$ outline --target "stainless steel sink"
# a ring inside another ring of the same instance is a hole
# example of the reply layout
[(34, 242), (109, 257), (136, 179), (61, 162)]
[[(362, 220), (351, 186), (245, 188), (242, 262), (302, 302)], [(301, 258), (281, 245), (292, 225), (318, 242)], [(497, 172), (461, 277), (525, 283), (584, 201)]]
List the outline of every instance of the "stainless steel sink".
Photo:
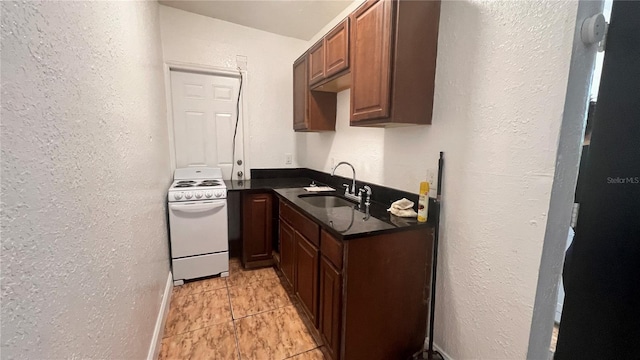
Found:
[(343, 198), (331, 195), (308, 195), (299, 195), (299, 198), (313, 206), (318, 207), (326, 208), (339, 207), (352, 207), (356, 205), (356, 204)]

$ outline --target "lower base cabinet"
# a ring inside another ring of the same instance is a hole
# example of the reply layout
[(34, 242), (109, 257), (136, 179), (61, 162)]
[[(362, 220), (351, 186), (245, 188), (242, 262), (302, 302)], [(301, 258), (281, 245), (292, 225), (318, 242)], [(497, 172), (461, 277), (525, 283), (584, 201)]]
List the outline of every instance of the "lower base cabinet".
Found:
[(333, 359), (338, 360), (340, 357), (340, 333), (342, 278), (341, 274), (329, 261), (326, 257), (321, 256), (320, 265), (319, 290), (319, 331), (326, 345), (327, 350), (331, 353)]
[(311, 320), (317, 328), (318, 312), (318, 301), (317, 294), (319, 254), (318, 248), (313, 245), (303, 236), (295, 231), (296, 246), (295, 251), (295, 283), (294, 287), (297, 295)]
[(273, 224), (273, 205), (272, 194), (268, 193), (255, 193), (251, 194), (244, 194), (242, 208), (243, 218), (242, 243), (242, 260), (244, 267), (251, 268), (265, 266), (271, 266), (273, 262), (272, 248), (273, 234), (272, 228)]
[(308, 317), (313, 327), (309, 330), (320, 336), (325, 345), (325, 353), (331, 360), (380, 360), (409, 358), (422, 347), (426, 333), (426, 324), (429, 299), (429, 286), (433, 240), (433, 229), (425, 227), (401, 232), (387, 233), (346, 240), (336, 238), (291, 205), (280, 200), (279, 213), (280, 268), (286, 280), (292, 286), (303, 311), (302, 316)]
[(294, 231), (289, 224), (281, 220), (279, 221), (279, 236), (280, 244), (279, 242), (280, 256), (280, 268), (285, 278), (292, 287), (294, 287), (295, 246), (295, 242)]
[(317, 328), (318, 325), (318, 280), (319, 258), (319, 249), (312, 243), (285, 221), (281, 218), (279, 223), (280, 243), (280, 268), (287, 282), (291, 285), (310, 319)]

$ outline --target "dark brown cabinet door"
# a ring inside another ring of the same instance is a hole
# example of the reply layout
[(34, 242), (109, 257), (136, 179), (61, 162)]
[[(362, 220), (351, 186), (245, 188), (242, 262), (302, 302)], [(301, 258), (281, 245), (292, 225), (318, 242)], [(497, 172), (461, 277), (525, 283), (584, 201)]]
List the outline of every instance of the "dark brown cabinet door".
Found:
[(309, 93), (307, 71), (307, 58), (306, 54), (294, 62), (293, 69), (293, 109), (294, 117), (293, 122), (294, 130), (303, 130), (307, 128), (308, 114), (308, 97)]
[(325, 61), (324, 44), (323, 40), (321, 40), (309, 50), (308, 63), (309, 61), (309, 84), (314, 84), (321, 80), (325, 78)]
[(294, 287), (301, 302), (315, 326), (317, 327), (317, 312), (318, 308), (317, 304), (318, 268), (319, 254), (318, 249), (303, 236), (297, 232), (294, 232), (296, 245), (295, 252), (295, 283)]
[(320, 261), (319, 300), (320, 307), (319, 312), (319, 329), (325, 343), (334, 360), (338, 360), (340, 356), (341, 301), (342, 285), (342, 278), (340, 272), (336, 270), (329, 260), (322, 256)]
[(349, 67), (349, 19), (348, 17), (325, 36), (324, 44), (325, 60), (325, 66), (324, 77), (327, 78), (344, 70)]
[(294, 273), (295, 261), (295, 242), (294, 231), (287, 223), (280, 219), (280, 227), (279, 231), (280, 237), (280, 268), (286, 279), (293, 288), (294, 284), (294, 279), (295, 271)]
[(351, 69), (352, 81), (350, 97), (351, 101), (351, 123), (361, 121), (388, 117), (390, 108), (391, 35), (392, 15), (392, 2), (383, 0), (370, 0), (351, 14)]
[(253, 262), (262, 262), (264, 266), (272, 264), (272, 243), (273, 239), (272, 224), (272, 207), (273, 209), (272, 195), (268, 193), (260, 194), (244, 194), (243, 199), (243, 262), (245, 266)]
[(337, 95), (334, 93), (328, 93), (313, 91), (309, 90), (308, 74), (309, 72), (308, 65), (310, 57), (306, 54), (295, 61), (293, 68), (293, 127), (295, 131), (335, 131)]

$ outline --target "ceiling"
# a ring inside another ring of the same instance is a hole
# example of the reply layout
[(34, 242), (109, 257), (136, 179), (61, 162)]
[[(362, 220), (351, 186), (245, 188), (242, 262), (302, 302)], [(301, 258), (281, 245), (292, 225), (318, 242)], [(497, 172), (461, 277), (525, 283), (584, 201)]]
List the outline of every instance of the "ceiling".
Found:
[(207, 1), (199, 0), (159, 0), (161, 4), (198, 14), (286, 36), (306, 40), (310, 39), (337, 15), (353, 2), (353, 0), (263, 0), (259, 1), (247, 0), (237, 0), (233, 1), (221, 0), (211, 0)]

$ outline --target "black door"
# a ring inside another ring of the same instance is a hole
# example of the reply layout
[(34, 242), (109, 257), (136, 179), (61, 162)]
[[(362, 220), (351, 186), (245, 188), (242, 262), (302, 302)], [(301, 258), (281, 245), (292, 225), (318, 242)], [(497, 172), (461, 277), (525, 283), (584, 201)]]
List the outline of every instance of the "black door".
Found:
[(564, 271), (566, 292), (555, 359), (640, 359), (640, 1), (615, 1), (613, 5), (600, 86), (588, 158), (584, 176), (584, 188), (572, 251), (567, 257), (570, 267)]

